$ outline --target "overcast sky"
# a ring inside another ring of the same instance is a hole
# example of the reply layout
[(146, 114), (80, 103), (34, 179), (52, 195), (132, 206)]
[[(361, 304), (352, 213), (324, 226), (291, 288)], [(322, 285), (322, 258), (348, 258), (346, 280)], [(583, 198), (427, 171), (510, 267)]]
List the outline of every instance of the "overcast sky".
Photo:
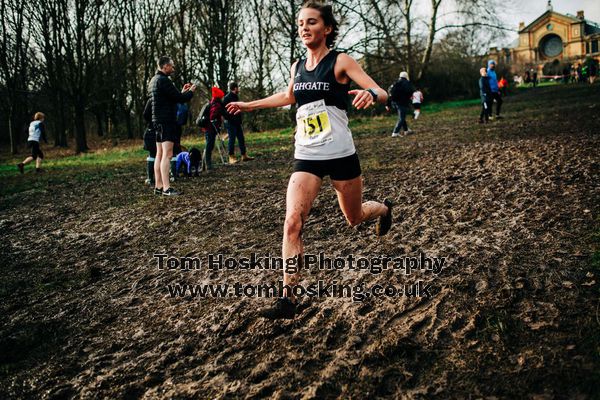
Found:
[[(519, 6), (506, 7), (497, 14), (511, 27), (517, 30), (519, 22), (523, 21), (527, 25), (532, 22), (538, 17), (546, 11), (547, 4), (547, 0), (534, 0), (514, 2)], [(577, 11), (583, 10), (585, 18), (594, 22), (600, 24), (600, 0), (552, 0), (553, 11), (563, 14), (567, 14), (576, 15)], [(507, 42), (503, 44), (506, 45), (517, 37), (516, 33), (508, 34)]]

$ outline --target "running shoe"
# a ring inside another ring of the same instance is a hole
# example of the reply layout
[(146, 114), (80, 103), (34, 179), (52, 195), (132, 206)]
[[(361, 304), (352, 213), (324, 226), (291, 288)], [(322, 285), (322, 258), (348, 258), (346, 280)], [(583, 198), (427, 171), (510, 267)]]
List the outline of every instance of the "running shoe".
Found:
[(22, 163), (18, 163), (20, 164), (17, 164), (18, 169), (21, 174), (24, 174), (24, 164)]
[(176, 196), (181, 194), (182, 193), (177, 191), (171, 187), (166, 190), (163, 190), (162, 195), (169, 196)]
[(393, 203), (389, 200), (385, 198), (384, 203), (388, 208), (388, 212), (384, 215), (379, 218), (376, 225), (376, 232), (377, 236), (382, 236), (386, 234), (390, 230), (392, 223), (392, 213)]
[(157, 195), (162, 195), (163, 191), (162, 192), (162, 188), (154, 188), (154, 194)]
[(273, 320), (278, 319), (293, 319), (296, 314), (296, 306), (288, 297), (283, 297), (276, 300), (272, 306), (263, 308), (258, 311), (261, 317)]
[(401, 136), (400, 133), (394, 132), (393, 132), (391, 136), (392, 137), (399, 137)]

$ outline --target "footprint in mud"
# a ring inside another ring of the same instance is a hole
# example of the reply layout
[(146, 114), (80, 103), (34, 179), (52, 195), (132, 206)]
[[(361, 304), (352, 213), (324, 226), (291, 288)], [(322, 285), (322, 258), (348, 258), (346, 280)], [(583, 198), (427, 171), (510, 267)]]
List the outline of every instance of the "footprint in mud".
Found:
[(65, 384), (57, 387), (51, 390), (46, 399), (53, 400), (60, 400), (64, 399), (75, 398), (77, 394), (76, 389), (70, 384)]
[(276, 389), (276, 385), (269, 384), (253, 388), (253, 390), (244, 398), (249, 399), (261, 399), (268, 398), (275, 399), (273, 398), (282, 399), (287, 399), (291, 397), (281, 397), (281, 394), (274, 393), (275, 389)]
[(126, 400), (133, 400), (141, 398), (146, 391), (146, 389), (140, 385), (136, 384), (134, 384), (129, 386), (123, 391), (122, 398)]
[(253, 369), (248, 376), (248, 381), (252, 383), (259, 383), (263, 381), (274, 371), (278, 368), (278, 365), (270, 362), (261, 362)]
[(350, 329), (350, 325), (347, 323), (342, 321), (338, 321), (335, 326), (328, 330), (326, 334), (326, 338), (325, 343), (328, 349), (332, 350), (337, 348), (347, 341), (347, 334)]
[(360, 307), (357, 311), (357, 312), (360, 316), (364, 316), (368, 314), (373, 310), (373, 306), (369, 303), (362, 303), (362, 305)]
[(313, 305), (311, 307), (309, 304), (309, 306), (300, 312), (299, 318), (302, 324), (304, 324), (309, 320), (315, 316), (319, 311), (319, 308)]
[(331, 380), (326, 380), (317, 382), (308, 388), (308, 389), (302, 397), (302, 400), (322, 399), (329, 398), (337, 398), (341, 393), (341, 389), (340, 384)]
[(418, 321), (412, 325), (410, 327), (411, 332), (414, 334), (420, 334), (426, 326), (430, 324), (432, 320), (432, 316), (428, 316)]

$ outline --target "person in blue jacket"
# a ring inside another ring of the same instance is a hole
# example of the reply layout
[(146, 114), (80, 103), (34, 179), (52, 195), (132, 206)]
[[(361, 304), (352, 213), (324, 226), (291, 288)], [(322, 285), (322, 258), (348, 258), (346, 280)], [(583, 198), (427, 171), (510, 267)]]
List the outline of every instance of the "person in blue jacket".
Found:
[(492, 111), (491, 106), (494, 100), (496, 101), (496, 118), (498, 119), (502, 118), (500, 115), (501, 106), (503, 102), (499, 89), (497, 76), (495, 70), (496, 66), (496, 62), (493, 60), (489, 60), (488, 63), (487, 74), (489, 78), (491, 93), (490, 108), (489, 113), (492, 118)]

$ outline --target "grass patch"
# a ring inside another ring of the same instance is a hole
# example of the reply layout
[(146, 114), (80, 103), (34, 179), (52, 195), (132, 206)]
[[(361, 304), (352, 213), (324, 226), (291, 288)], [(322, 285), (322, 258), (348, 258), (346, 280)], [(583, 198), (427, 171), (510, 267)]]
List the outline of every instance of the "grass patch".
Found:
[(422, 108), (424, 112), (431, 113), (436, 113), (453, 109), (460, 108), (475, 106), (481, 105), (481, 100), (479, 98), (475, 99), (461, 100), (439, 103), (433, 103), (424, 105)]
[[(104, 149), (82, 154), (44, 160), (42, 168), (48, 170), (60, 170), (79, 169), (89, 167), (98, 167), (115, 166), (145, 157), (147, 153), (141, 146), (138, 148), (126, 148)], [(17, 162), (14, 158), (10, 163), (0, 165), (0, 178), (16, 176), (17, 171), (15, 166)], [(26, 166), (26, 173), (33, 172), (33, 162)], [(19, 160), (25, 157), (21, 156)]]

